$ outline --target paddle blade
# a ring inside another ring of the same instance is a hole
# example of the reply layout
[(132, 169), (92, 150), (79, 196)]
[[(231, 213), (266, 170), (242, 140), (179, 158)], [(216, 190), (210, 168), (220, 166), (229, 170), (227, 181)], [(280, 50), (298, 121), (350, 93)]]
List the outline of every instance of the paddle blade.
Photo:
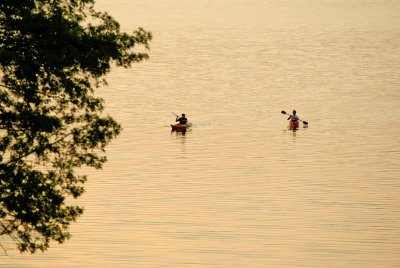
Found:
[(282, 114), (288, 114), (284, 111), (281, 111)]

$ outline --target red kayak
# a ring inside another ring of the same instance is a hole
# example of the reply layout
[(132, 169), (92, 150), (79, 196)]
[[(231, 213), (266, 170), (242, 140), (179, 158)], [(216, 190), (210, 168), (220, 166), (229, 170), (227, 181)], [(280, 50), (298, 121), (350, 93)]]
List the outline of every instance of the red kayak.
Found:
[(190, 124), (174, 124), (176, 125), (171, 125), (172, 132), (173, 131), (179, 131), (177, 132), (181, 131), (179, 132), (185, 131), (192, 125)]
[(289, 129), (294, 130), (299, 128), (299, 122), (298, 120), (296, 121), (290, 121), (289, 124)]

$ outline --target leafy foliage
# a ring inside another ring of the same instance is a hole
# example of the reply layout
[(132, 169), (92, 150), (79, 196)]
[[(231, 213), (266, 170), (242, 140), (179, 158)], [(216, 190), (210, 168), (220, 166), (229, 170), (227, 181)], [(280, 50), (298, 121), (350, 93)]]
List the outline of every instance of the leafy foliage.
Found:
[(107, 83), (102, 77), (109, 72), (112, 64), (125, 67), (148, 58), (148, 54), (144, 52), (132, 52), (133, 48), (139, 46), (149, 49), (150, 33), (141, 28), (130, 34), (120, 32), (119, 24), (107, 13), (94, 11), (94, 0), (1, 0), (0, 5), (0, 203), (0, 235), (11, 237), (21, 252), (34, 252), (47, 250), (52, 240), (62, 243), (70, 237), (67, 227), (83, 213), (83, 207), (67, 205), (68, 198), (78, 198), (84, 191), (83, 186), (87, 178), (76, 173), (78, 168), (87, 166), (99, 169), (106, 160), (104, 154), (106, 145), (121, 132), (121, 126), (110, 117), (103, 115), (103, 100), (93, 94), (95, 89)]

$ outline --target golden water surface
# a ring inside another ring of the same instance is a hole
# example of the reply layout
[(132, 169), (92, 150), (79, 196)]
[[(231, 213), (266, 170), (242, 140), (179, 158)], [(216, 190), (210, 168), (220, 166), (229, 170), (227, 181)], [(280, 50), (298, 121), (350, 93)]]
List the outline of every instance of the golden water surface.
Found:
[[(108, 162), (100, 172), (91, 171), (84, 196), (77, 202), (85, 207), (85, 214), (71, 227), (72, 239), (63, 245), (54, 245), (44, 254), (21, 255), (8, 244), (8, 256), (0, 256), (0, 267), (265, 267), (270, 268), (313, 267), (389, 268), (400, 267), (400, 122), (398, 114), (400, 99), (400, 1), (395, 0), (159, 0), (97, 0), (97, 9), (109, 11), (120, 23), (123, 30), (131, 32), (140, 25), (154, 34), (149, 61), (135, 65), (130, 69), (113, 69), (108, 78), (109, 86), (98, 92), (106, 100), (107, 112), (123, 125), (124, 131), (107, 150)], [(170, 131), (170, 125), (175, 118), (172, 113), (187, 113), (194, 126), (184, 135)], [(287, 130), (287, 117), (279, 112), (296, 109), (301, 119), (309, 122), (309, 127), (294, 132)]]

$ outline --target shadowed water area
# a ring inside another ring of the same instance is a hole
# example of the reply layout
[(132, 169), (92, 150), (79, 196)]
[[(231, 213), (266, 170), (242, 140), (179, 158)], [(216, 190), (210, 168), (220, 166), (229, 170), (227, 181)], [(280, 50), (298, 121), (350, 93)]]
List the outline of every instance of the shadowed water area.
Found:
[[(154, 39), (151, 45), (150, 60), (127, 69), (114, 69), (107, 78), (110, 85), (98, 92), (106, 100), (107, 112), (123, 125), (124, 131), (108, 148), (107, 155), (109, 160), (101, 171), (90, 171), (85, 195), (77, 202), (85, 207), (85, 214), (71, 227), (72, 239), (62, 245), (54, 245), (44, 254), (20, 255), (11, 244), (6, 244), (8, 256), (0, 256), (0, 267), (266, 267), (276, 268), (307, 267), (395, 268), (400, 266), (400, 166), (400, 123), (397, 112), (400, 101), (400, 2), (396, 0), (346, 1), (337, 0), (327, 1), (308, 0), (276, 1), (247, 0), (195, 1), (161, 0), (155, 1), (97, 0), (97, 9), (109, 11), (120, 23), (123, 30), (129, 32), (141, 26), (153, 33)], [(309, 127), (294, 132), (287, 129), (287, 116), (281, 114), (281, 110), (289, 111), (297, 110), (300, 119), (308, 121)], [(175, 119), (171, 113), (186, 113), (193, 125), (185, 134), (170, 131), (170, 125)]]

